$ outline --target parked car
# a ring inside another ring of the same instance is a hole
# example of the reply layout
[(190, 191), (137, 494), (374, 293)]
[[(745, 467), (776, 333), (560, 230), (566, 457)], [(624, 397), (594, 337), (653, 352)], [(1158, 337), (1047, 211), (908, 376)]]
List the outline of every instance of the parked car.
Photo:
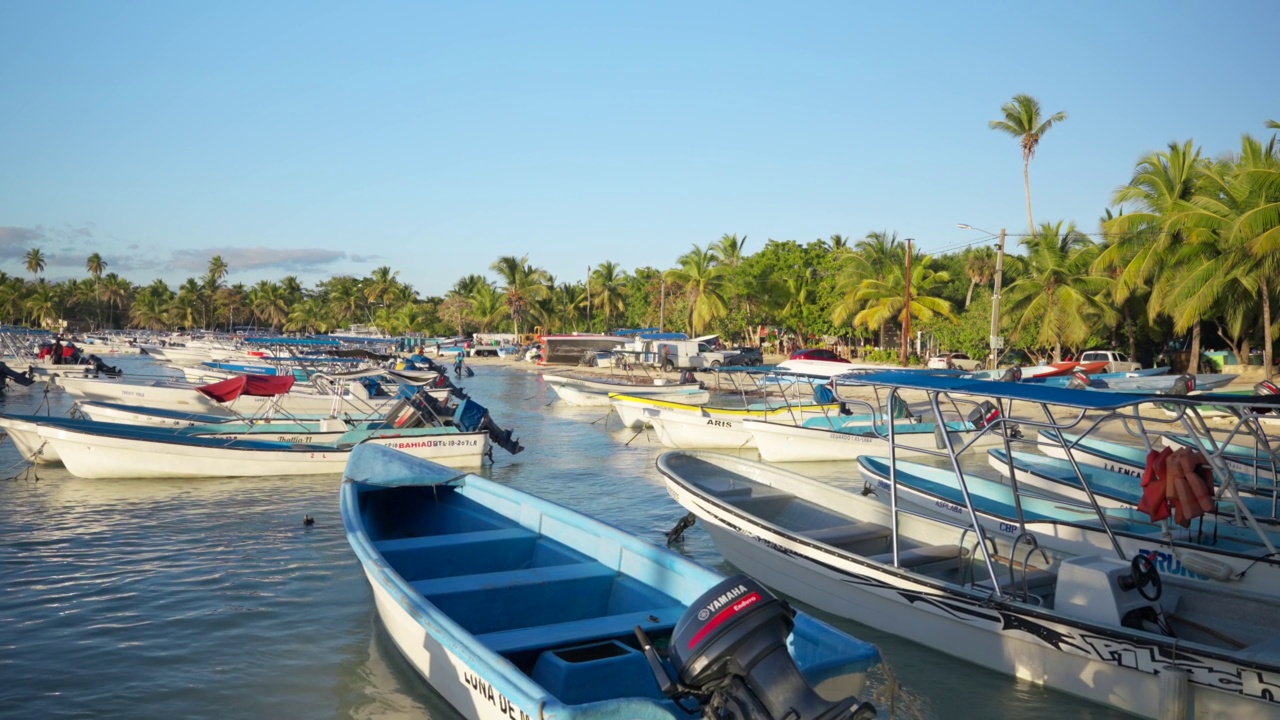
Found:
[(734, 347), (732, 351), (738, 353), (741, 357), (740, 364), (745, 365), (758, 366), (763, 363), (763, 353), (761, 348), (745, 346)]
[(982, 365), (981, 361), (970, 358), (967, 354), (961, 353), (943, 353), (930, 358), (927, 363), (927, 367), (933, 369), (953, 369), (971, 371), (979, 369)]
[(1102, 371), (1108, 373), (1119, 372), (1130, 372), (1142, 369), (1141, 364), (1130, 360), (1128, 356), (1120, 352), (1105, 350), (1093, 350), (1082, 353), (1078, 361), (1083, 363), (1107, 361), (1108, 365)]
[(834, 352), (830, 350), (821, 348), (803, 349), (792, 352), (788, 359), (795, 360), (815, 360), (848, 363), (851, 361), (840, 357)]

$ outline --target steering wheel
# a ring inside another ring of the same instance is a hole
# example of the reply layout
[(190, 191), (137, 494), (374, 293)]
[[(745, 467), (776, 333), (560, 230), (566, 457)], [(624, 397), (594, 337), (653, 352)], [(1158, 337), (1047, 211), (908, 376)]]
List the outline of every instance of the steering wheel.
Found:
[[(1152, 602), (1158, 601), (1162, 594), (1162, 580), (1156, 567), (1149, 555), (1138, 554), (1134, 556), (1131, 562), (1131, 576), (1135, 587), (1139, 594), (1145, 599)], [(1148, 586), (1152, 588), (1150, 595), (1147, 591)]]

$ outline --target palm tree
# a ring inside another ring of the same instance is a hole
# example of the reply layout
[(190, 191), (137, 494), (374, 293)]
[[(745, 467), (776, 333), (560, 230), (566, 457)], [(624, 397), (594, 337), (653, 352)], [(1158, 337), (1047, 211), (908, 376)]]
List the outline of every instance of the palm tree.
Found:
[[(99, 298), (98, 288), (100, 280), (108, 264), (102, 257), (100, 253), (94, 252), (86, 259), (86, 269), (94, 280), (94, 290), (95, 306)], [(98, 313), (97, 323), (100, 324), (100, 306), (98, 306)]]
[(722, 292), (725, 283), (724, 266), (718, 265), (719, 257), (715, 250), (709, 248), (705, 250), (695, 244), (692, 250), (676, 260), (680, 267), (665, 272), (668, 279), (682, 284), (686, 289), (689, 304), (687, 320), (687, 329), (690, 335), (698, 335), (707, 324), (723, 315), (727, 306)]
[(503, 293), (499, 292), (493, 285), (487, 283), (478, 287), (471, 299), (471, 306), (472, 316), (478, 324), (482, 333), (487, 332), (507, 314), (509, 307)]
[(130, 318), (132, 327), (154, 330), (164, 330), (167, 326), (166, 308), (172, 299), (172, 294), (163, 280), (156, 280), (149, 286), (140, 291), (130, 311)]
[(1192, 316), (1227, 316), (1229, 322), (1244, 319), (1243, 309), (1256, 307), (1249, 299), (1259, 292), (1264, 343), (1264, 367), (1271, 368), (1274, 331), (1271, 319), (1271, 290), (1280, 274), (1280, 189), (1280, 149), (1274, 136), (1266, 145), (1246, 134), (1242, 137), (1240, 154), (1227, 156), (1216, 162), (1206, 164), (1192, 197), (1173, 216), (1173, 223), (1187, 239), (1189, 257), (1181, 263), (1192, 271), (1175, 275), (1170, 281), (1186, 286), (1189, 297), (1177, 297), (1168, 305)]
[(57, 307), (57, 300), (53, 287), (41, 279), (37, 282), (33, 291), (28, 297), (25, 304), (26, 311), (32, 322), (40, 327), (53, 327), (58, 318)]
[(1003, 131), (1019, 140), (1024, 161), (1024, 182), (1026, 190), (1029, 230), (1032, 235), (1036, 233), (1032, 213), (1032, 206), (1029, 182), (1029, 161), (1034, 157), (1036, 149), (1043, 136), (1050, 128), (1068, 117), (1067, 112), (1059, 112), (1047, 118), (1042, 118), (1040, 103), (1035, 98), (1024, 94), (1018, 94), (1001, 108), (1005, 119), (989, 121), (990, 129)]
[(1028, 250), (1028, 273), (1005, 290), (1005, 322), (1019, 332), (1039, 322), (1038, 341), (1054, 348), (1054, 362), (1061, 361), (1063, 345), (1079, 346), (1091, 335), (1097, 323), (1113, 323), (1117, 314), (1110, 302), (1112, 279), (1104, 274), (1096, 274), (1091, 270), (1100, 248), (1071, 223), (1064, 229), (1060, 223), (1043, 223), (1039, 233), (1023, 239), (1022, 243)]
[(970, 284), (965, 299), (965, 308), (969, 308), (975, 286), (984, 285), (994, 279), (996, 264), (996, 251), (990, 247), (983, 247), (967, 249), (964, 255), (964, 270), (970, 280)]
[(27, 271), (37, 276), (45, 270), (47, 262), (45, 256), (39, 248), (32, 248), (25, 254), (25, 266)]
[(504, 282), (502, 290), (507, 304), (510, 309), (514, 332), (519, 336), (520, 320), (530, 303), (545, 296), (547, 289), (544, 283), (547, 275), (545, 270), (531, 266), (528, 262), (528, 255), (518, 258), (511, 256), (502, 256), (491, 265), (490, 269), (498, 273)]
[(289, 308), (286, 302), (280, 285), (267, 280), (261, 280), (249, 292), (250, 305), (256, 317), (273, 329), (282, 326), (288, 319)]
[[(1096, 262), (1117, 267), (1123, 258), (1128, 260), (1116, 281), (1114, 292), (1116, 299), (1122, 302), (1131, 294), (1148, 285), (1158, 276), (1187, 269), (1172, 265), (1176, 259), (1189, 257), (1177, 253), (1177, 246), (1186, 240), (1176, 221), (1179, 213), (1187, 209), (1207, 166), (1193, 140), (1181, 144), (1170, 142), (1166, 151), (1151, 153), (1140, 160), (1129, 183), (1115, 191), (1113, 204), (1132, 203), (1138, 209), (1118, 215), (1104, 224), (1103, 231), (1114, 239), (1098, 257)], [(1192, 337), (1188, 372), (1198, 372), (1201, 337), (1200, 322), (1190, 325)], [(1160, 298), (1154, 296), (1147, 306), (1149, 319), (1171, 314)]]
[(719, 256), (720, 262), (731, 267), (738, 267), (743, 259), (743, 251), (747, 238), (746, 234), (739, 240), (736, 234), (725, 234), (709, 248)]
[[(909, 318), (926, 322), (940, 315), (947, 318), (956, 317), (951, 303), (939, 296), (941, 289), (950, 279), (948, 272), (932, 270), (933, 257), (913, 251), (911, 267), (911, 296), (909, 306), (906, 301), (906, 271), (905, 254), (902, 262), (890, 268), (884, 274), (862, 280), (853, 299), (855, 306), (861, 308), (853, 318), (853, 327), (865, 327), (871, 330), (884, 327), (889, 321), (895, 319), (905, 326)], [(902, 351), (905, 356), (907, 346), (905, 342)], [(835, 322), (843, 323), (846, 316)]]
[(612, 327), (612, 316), (615, 311), (620, 313), (626, 311), (626, 305), (623, 291), (626, 275), (619, 265), (611, 261), (605, 261), (594, 270), (591, 276), (592, 288), (591, 299), (594, 306), (600, 308), (604, 313), (606, 327)]
[(211, 279), (210, 285), (216, 290), (219, 284), (228, 275), (229, 267), (221, 255), (215, 255), (210, 259), (207, 269), (207, 277)]
[[(869, 232), (866, 237), (856, 243), (854, 253), (845, 253), (842, 259), (843, 265), (836, 277), (835, 291), (840, 296), (832, 308), (832, 322), (839, 327), (862, 311), (865, 303), (857, 298), (865, 280), (884, 278), (895, 269), (905, 266), (905, 246), (898, 240), (896, 231), (891, 234), (888, 230)], [(889, 316), (885, 316), (885, 322), (878, 327), (879, 347), (886, 347), (885, 331)]]
[(114, 314), (117, 309), (123, 309), (133, 292), (133, 285), (126, 279), (114, 273), (109, 273), (104, 276), (100, 290), (102, 299), (108, 304), (109, 312), (109, 320), (108, 324), (114, 327)]
[(375, 269), (365, 284), (365, 294), (370, 303), (380, 306), (386, 306), (388, 297), (392, 292), (397, 283), (396, 277), (399, 275), (399, 271), (394, 271), (388, 266), (383, 266)]

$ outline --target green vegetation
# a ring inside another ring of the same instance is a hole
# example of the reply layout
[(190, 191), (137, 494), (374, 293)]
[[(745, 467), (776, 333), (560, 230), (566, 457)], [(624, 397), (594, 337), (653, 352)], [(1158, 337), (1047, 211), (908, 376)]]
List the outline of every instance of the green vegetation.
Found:
[[(660, 327), (696, 334), (719, 333), (734, 341), (751, 343), (776, 331), (796, 346), (840, 342), (860, 348), (867, 357), (896, 357), (903, 322), (933, 338), (935, 347), (987, 357), (996, 255), (988, 243), (935, 257), (912, 251), (910, 304), (906, 303), (907, 243), (887, 228), (856, 237), (839, 234), (806, 242), (769, 239), (748, 253), (746, 236), (727, 234), (691, 248), (668, 267), (625, 268), (607, 259), (591, 268), (588, 281), (562, 282), (524, 256), (502, 256), (487, 267), (497, 280), (476, 273), (459, 279), (443, 297), (423, 297), (391, 267), (379, 267), (367, 277), (336, 276), (305, 289), (294, 276), (249, 286), (225, 283), (231, 269), (221, 256), (211, 257), (206, 274), (172, 289), (160, 279), (140, 288), (110, 271), (108, 259), (95, 252), (86, 259), (87, 279), (50, 283), (43, 276), (47, 259), (39, 247), (26, 252), (24, 266), (31, 279), (0, 273), (0, 321), (55, 327), (64, 319), (99, 327), (223, 329), (252, 324), (270, 330), (305, 333), (338, 331), (354, 323), (374, 325), (389, 333), (461, 334), (474, 331), (606, 331), (620, 327)], [(1019, 351), (1033, 361), (1061, 358), (1096, 345), (1159, 351), (1168, 343), (1190, 351), (1193, 372), (1206, 336), (1220, 340), (1241, 358), (1261, 344), (1269, 367), (1280, 320), (1274, 306), (1280, 291), (1280, 142), (1243, 135), (1239, 150), (1211, 158), (1191, 139), (1141, 157), (1090, 236), (1069, 219), (1032, 224), (1029, 164), (1044, 133), (1067, 116), (1061, 112), (1045, 118), (1036, 99), (1020, 94), (1002, 108), (1004, 118), (989, 125), (1018, 139), (1023, 154), (1030, 233), (1010, 236), (1004, 267), (1001, 330), (1008, 351)]]

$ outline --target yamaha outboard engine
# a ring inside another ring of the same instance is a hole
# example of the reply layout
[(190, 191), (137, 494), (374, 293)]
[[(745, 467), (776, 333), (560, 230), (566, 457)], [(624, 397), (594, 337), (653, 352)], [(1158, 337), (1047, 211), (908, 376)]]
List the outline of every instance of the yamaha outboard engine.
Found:
[(799, 671), (787, 649), (787, 639), (793, 627), (794, 610), (754, 580), (740, 573), (723, 581), (695, 600), (674, 628), (667, 657), (678, 675), (673, 679), (642, 628), (635, 631), (664, 694), (674, 699), (693, 698), (700, 703), (707, 720), (862, 720), (875, 717), (875, 707), (852, 697), (833, 702), (820, 697)]

